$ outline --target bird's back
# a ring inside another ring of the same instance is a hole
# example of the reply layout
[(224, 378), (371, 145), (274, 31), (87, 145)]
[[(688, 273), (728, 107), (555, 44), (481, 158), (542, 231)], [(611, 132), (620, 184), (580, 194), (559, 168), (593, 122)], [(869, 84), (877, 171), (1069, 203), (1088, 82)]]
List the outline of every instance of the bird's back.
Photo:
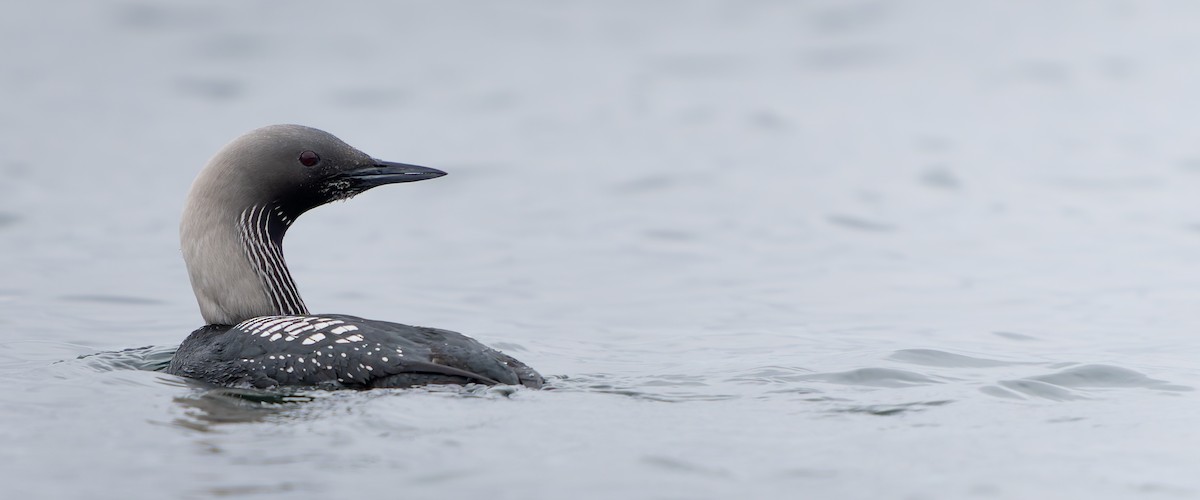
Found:
[(210, 325), (194, 331), (181, 345), (167, 372), (217, 384), (266, 388), (280, 386), (311, 386), (329, 388), (357, 388), (410, 387), (431, 384), (519, 384), (534, 388), (542, 387), (543, 379), (537, 372), (515, 359), (454, 331), (370, 320), (346, 315), (265, 316), (250, 319), (235, 325)]

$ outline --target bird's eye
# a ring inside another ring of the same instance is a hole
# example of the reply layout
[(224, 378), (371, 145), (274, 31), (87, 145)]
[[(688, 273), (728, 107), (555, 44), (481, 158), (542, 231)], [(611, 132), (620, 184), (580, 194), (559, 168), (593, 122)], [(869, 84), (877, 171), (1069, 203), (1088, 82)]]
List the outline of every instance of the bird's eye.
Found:
[(299, 162), (305, 166), (312, 166), (317, 164), (320, 160), (319, 155), (314, 152), (309, 150), (301, 153), (299, 157)]

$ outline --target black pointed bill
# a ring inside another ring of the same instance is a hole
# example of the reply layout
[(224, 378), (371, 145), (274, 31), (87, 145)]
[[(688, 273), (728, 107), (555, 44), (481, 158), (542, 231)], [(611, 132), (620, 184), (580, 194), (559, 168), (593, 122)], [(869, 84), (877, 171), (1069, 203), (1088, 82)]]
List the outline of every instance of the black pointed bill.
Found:
[(446, 175), (446, 172), (432, 168), (420, 166), (376, 160), (373, 166), (347, 171), (338, 176), (342, 180), (350, 181), (355, 189), (360, 191), (387, 184), (417, 181), (436, 178)]

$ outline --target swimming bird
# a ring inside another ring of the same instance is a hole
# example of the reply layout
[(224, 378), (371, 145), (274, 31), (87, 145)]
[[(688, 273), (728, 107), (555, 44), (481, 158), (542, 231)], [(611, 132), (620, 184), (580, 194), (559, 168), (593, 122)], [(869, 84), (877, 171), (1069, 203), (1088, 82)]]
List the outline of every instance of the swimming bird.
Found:
[(180, 227), (181, 249), (200, 311), (207, 325), (189, 334), (177, 351), (166, 372), (222, 385), (267, 388), (283, 386), (311, 386), (334, 389), (353, 388), (409, 387), (432, 384), (519, 384), (538, 389), (544, 380), (534, 369), (471, 338), (452, 331), (365, 319), (343, 314), (310, 314), (283, 259), (282, 244), (286, 231), (302, 213), (326, 203), (349, 198), (380, 185), (432, 179), (446, 174), (442, 170), (377, 160), (322, 130), (298, 125), (274, 125), (256, 129), (230, 142), (209, 161), (191, 186)]

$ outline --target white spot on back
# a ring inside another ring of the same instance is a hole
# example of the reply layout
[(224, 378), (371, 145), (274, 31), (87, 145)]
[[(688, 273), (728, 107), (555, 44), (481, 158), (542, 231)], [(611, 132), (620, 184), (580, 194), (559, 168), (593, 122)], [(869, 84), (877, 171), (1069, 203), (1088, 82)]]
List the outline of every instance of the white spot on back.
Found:
[(314, 333), (306, 338), (306, 339), (302, 341), (302, 345), (310, 345), (320, 341), (324, 339), (325, 335), (321, 333)]
[(314, 330), (321, 330), (333, 325), (340, 324), (344, 322), (340, 320), (327, 320), (314, 325)]

